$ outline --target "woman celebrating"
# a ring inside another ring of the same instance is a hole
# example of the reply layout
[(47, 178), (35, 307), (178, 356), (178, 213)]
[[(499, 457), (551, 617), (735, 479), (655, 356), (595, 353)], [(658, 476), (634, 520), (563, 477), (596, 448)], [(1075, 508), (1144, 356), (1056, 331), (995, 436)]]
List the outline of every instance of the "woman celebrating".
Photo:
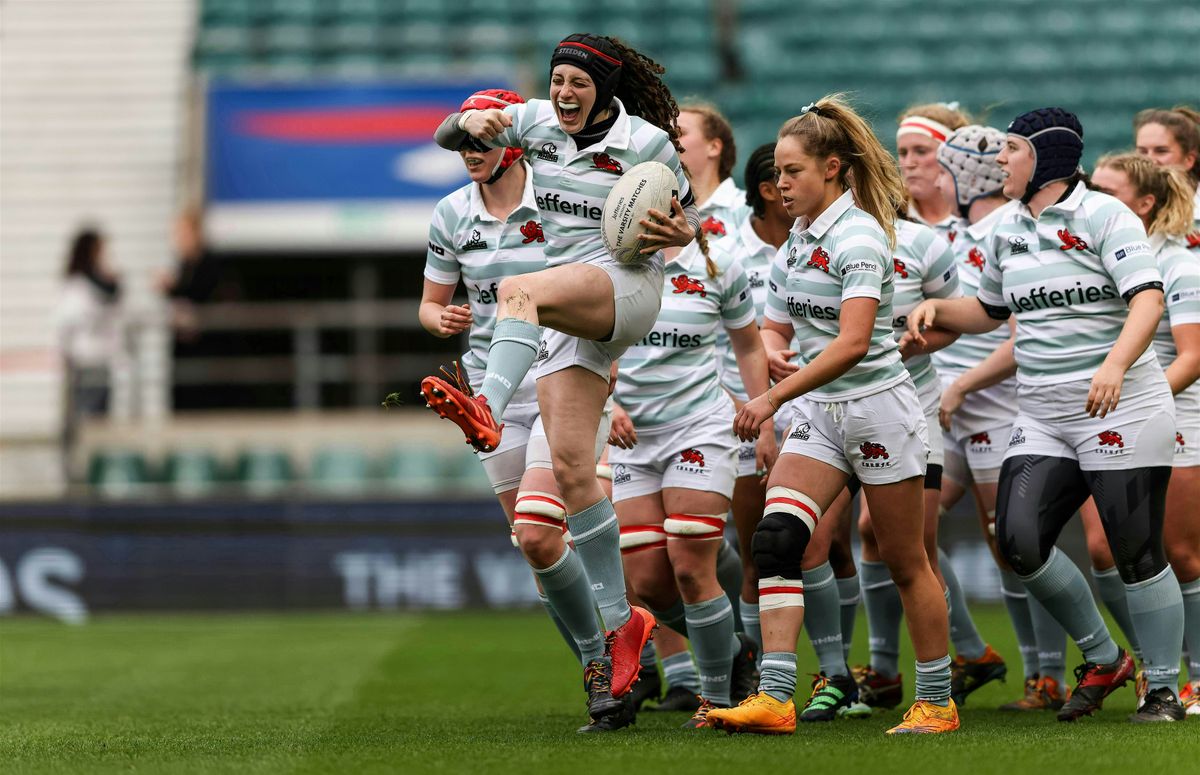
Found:
[(894, 214), (905, 198), (895, 165), (861, 118), (838, 97), (827, 97), (809, 106), (781, 128), (775, 154), (779, 188), (786, 210), (799, 219), (773, 265), (763, 338), (769, 349), (784, 350), (796, 333), (803, 367), (739, 410), (733, 427), (741, 439), (753, 438), (784, 402), (795, 399), (793, 425), (770, 477), (764, 516), (752, 541), (758, 574), (764, 652), (759, 692), (734, 709), (710, 711), (709, 723), (726, 730), (787, 735), (795, 731), (796, 642), (803, 622), (802, 557), (817, 524), (854, 473), (860, 479), (873, 510), (879, 547), (901, 591), (917, 656), (917, 701), (891, 733), (947, 732), (959, 727), (958, 715), (951, 698), (946, 605), (924, 550), (922, 492), (928, 447), (926, 425), (913, 383), (904, 367), (891, 328)]
[[(710, 709), (730, 706), (731, 696), (739, 701), (753, 690), (756, 646), (734, 636), (734, 609), (717, 579), (717, 562), (735, 478), (737, 441), (730, 429), (735, 407), (710, 366), (716, 356), (716, 332), (719, 326), (727, 331), (744, 379), (755, 396), (768, 388), (767, 365), (746, 276), (732, 255), (712, 244), (708, 257), (698, 241), (668, 261), (662, 310), (653, 329), (622, 356), (615, 396), (618, 405), (611, 433), (614, 499), (620, 521), (626, 572), (636, 593), (663, 623), (691, 640), (699, 670), (701, 704), (685, 727), (704, 728)], [(762, 434), (759, 465), (768, 466), (775, 449), (773, 433)]]
[(1200, 714), (1200, 522), (1195, 505), (1200, 501), (1200, 381), (1200, 263), (1200, 255), (1186, 247), (1183, 239), (1192, 226), (1192, 192), (1189, 180), (1177, 169), (1158, 166), (1144, 156), (1123, 154), (1101, 157), (1092, 178), (1097, 187), (1120, 200), (1143, 220), (1165, 284), (1166, 312), (1154, 335), (1154, 349), (1174, 395), (1176, 424), (1173, 469), (1167, 492), (1163, 540), (1170, 565), (1180, 584), (1184, 602), (1185, 641), (1188, 647), (1189, 681), (1179, 696), (1188, 715)]
[[(471, 444), (484, 453), (499, 447), (502, 427), (498, 422), (536, 359), (538, 401), (570, 530), (591, 584), (606, 628), (614, 697), (628, 693), (640, 670), (639, 656), (655, 625), (651, 614), (626, 602), (616, 515), (596, 480), (594, 441), (608, 392), (611, 363), (630, 345), (642, 339), (654, 324), (661, 300), (664, 247), (683, 247), (695, 238), (699, 220), (674, 144), (677, 107), (660, 77), (664, 68), (612, 38), (576, 33), (558, 44), (551, 59), (550, 99), (488, 110), (471, 110), (448, 117), (436, 134), (440, 145), (455, 150), (475, 142), (494, 147), (519, 147), (531, 154), (535, 193), (544, 229), (549, 269), (503, 278), (498, 288), (497, 316), (480, 393), (473, 396), (434, 376), (422, 381), (422, 393), (432, 410), (458, 424)], [(638, 265), (621, 265), (603, 247), (599, 225), (605, 198), (624, 170), (649, 160), (665, 164), (677, 173), (680, 197), (672, 202), (672, 214), (651, 212), (657, 223), (643, 220), (646, 260)]]
[(1088, 189), (1078, 166), (1083, 147), (1083, 129), (1074, 115), (1059, 108), (1043, 108), (1019, 116), (1010, 124), (1005, 145), (997, 160), (1007, 173), (1003, 193), (1020, 204), (1004, 212), (990, 238), (978, 297), (927, 301), (909, 316), (909, 331), (920, 340), (923, 327), (934, 325), (964, 333), (983, 333), (999, 327), (1011, 314), (1017, 317), (1018, 410), (1001, 472), (997, 508), (997, 532), (1001, 552), (1029, 590), (1076, 640), (1087, 662), (1075, 671), (1080, 683), (1058, 713), (1059, 720), (1070, 721), (1097, 710), (1106, 696), (1133, 677), (1133, 659), (1113, 641), (1080, 571), (1054, 544), (1060, 531), (1090, 493), (1096, 500), (1127, 593), (1131, 615), (1143, 647), (1150, 697), (1131, 721), (1170, 721), (1184, 716), (1175, 692), (1183, 633), (1183, 605), (1178, 583), (1167, 564), (1162, 537), (1164, 504), (1173, 451), (1174, 410), (1170, 389), (1150, 345), (1163, 310), (1162, 280), (1141, 222), (1117, 199)]

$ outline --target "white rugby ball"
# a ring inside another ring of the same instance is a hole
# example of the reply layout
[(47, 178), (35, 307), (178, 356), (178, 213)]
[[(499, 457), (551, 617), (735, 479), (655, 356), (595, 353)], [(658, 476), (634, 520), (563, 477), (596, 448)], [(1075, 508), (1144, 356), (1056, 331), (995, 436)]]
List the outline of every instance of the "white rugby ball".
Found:
[(642, 255), (639, 251), (645, 247), (639, 236), (644, 230), (639, 221), (650, 218), (647, 211), (654, 209), (667, 214), (671, 213), (671, 198), (679, 196), (678, 179), (669, 167), (655, 160), (638, 164), (623, 174), (608, 194), (603, 209), (602, 236), (605, 247), (617, 261), (626, 264), (638, 264), (648, 259), (654, 254)]

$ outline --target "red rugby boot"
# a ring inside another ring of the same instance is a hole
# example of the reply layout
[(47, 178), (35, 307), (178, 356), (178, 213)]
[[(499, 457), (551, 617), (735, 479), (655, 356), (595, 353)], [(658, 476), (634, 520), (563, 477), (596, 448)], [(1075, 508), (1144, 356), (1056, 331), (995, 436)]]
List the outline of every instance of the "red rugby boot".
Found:
[(1102, 665), (1088, 662), (1075, 669), (1075, 676), (1079, 682), (1068, 700), (1059, 710), (1057, 715), (1058, 721), (1073, 721), (1084, 715), (1090, 716), (1096, 710), (1101, 708), (1104, 698), (1133, 678), (1135, 671), (1135, 663), (1127, 651), (1121, 648), (1117, 660), (1109, 664)]
[(641, 669), (640, 656), (645, 644), (652, 639), (656, 621), (650, 612), (638, 606), (631, 606), (631, 615), (626, 623), (606, 635), (606, 648), (612, 664), (612, 696), (621, 697), (630, 691), (637, 680)]
[(443, 367), (442, 371), (450, 380), (435, 376), (426, 377), (421, 383), (421, 392), (427, 406), (441, 417), (452, 421), (466, 434), (466, 442), (481, 452), (492, 452), (499, 446), (503, 425), (497, 423), (484, 396), (476, 396), (455, 361), (455, 371), (453, 375)]

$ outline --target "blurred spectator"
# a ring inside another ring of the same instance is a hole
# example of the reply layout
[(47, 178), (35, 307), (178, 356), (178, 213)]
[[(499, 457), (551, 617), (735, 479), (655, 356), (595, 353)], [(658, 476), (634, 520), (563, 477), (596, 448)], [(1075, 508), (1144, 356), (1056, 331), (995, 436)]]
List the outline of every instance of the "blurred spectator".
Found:
[(199, 334), (195, 310), (195, 305), (208, 301), (216, 288), (220, 277), (220, 268), (218, 259), (206, 249), (204, 242), (202, 213), (198, 208), (190, 208), (181, 214), (175, 225), (174, 237), (179, 263), (173, 272), (161, 272), (156, 281), (157, 288), (172, 301), (172, 323), (177, 343), (189, 343), (195, 341)]

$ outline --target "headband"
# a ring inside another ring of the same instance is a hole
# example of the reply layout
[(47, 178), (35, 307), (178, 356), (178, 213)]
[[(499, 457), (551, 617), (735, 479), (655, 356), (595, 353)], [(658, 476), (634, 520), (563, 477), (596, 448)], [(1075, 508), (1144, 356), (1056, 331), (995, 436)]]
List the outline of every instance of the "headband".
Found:
[(593, 79), (597, 92), (596, 101), (588, 115), (585, 125), (592, 123), (597, 115), (610, 106), (620, 82), (623, 63), (617, 50), (608, 39), (590, 34), (577, 33), (570, 35), (559, 43), (552, 54), (550, 66), (551, 70), (559, 64), (569, 64), (584, 70)]
[(949, 128), (943, 124), (927, 117), (919, 116), (911, 116), (902, 120), (897, 131), (897, 138), (910, 134), (915, 134), (931, 138), (940, 143), (944, 142), (951, 132)]

